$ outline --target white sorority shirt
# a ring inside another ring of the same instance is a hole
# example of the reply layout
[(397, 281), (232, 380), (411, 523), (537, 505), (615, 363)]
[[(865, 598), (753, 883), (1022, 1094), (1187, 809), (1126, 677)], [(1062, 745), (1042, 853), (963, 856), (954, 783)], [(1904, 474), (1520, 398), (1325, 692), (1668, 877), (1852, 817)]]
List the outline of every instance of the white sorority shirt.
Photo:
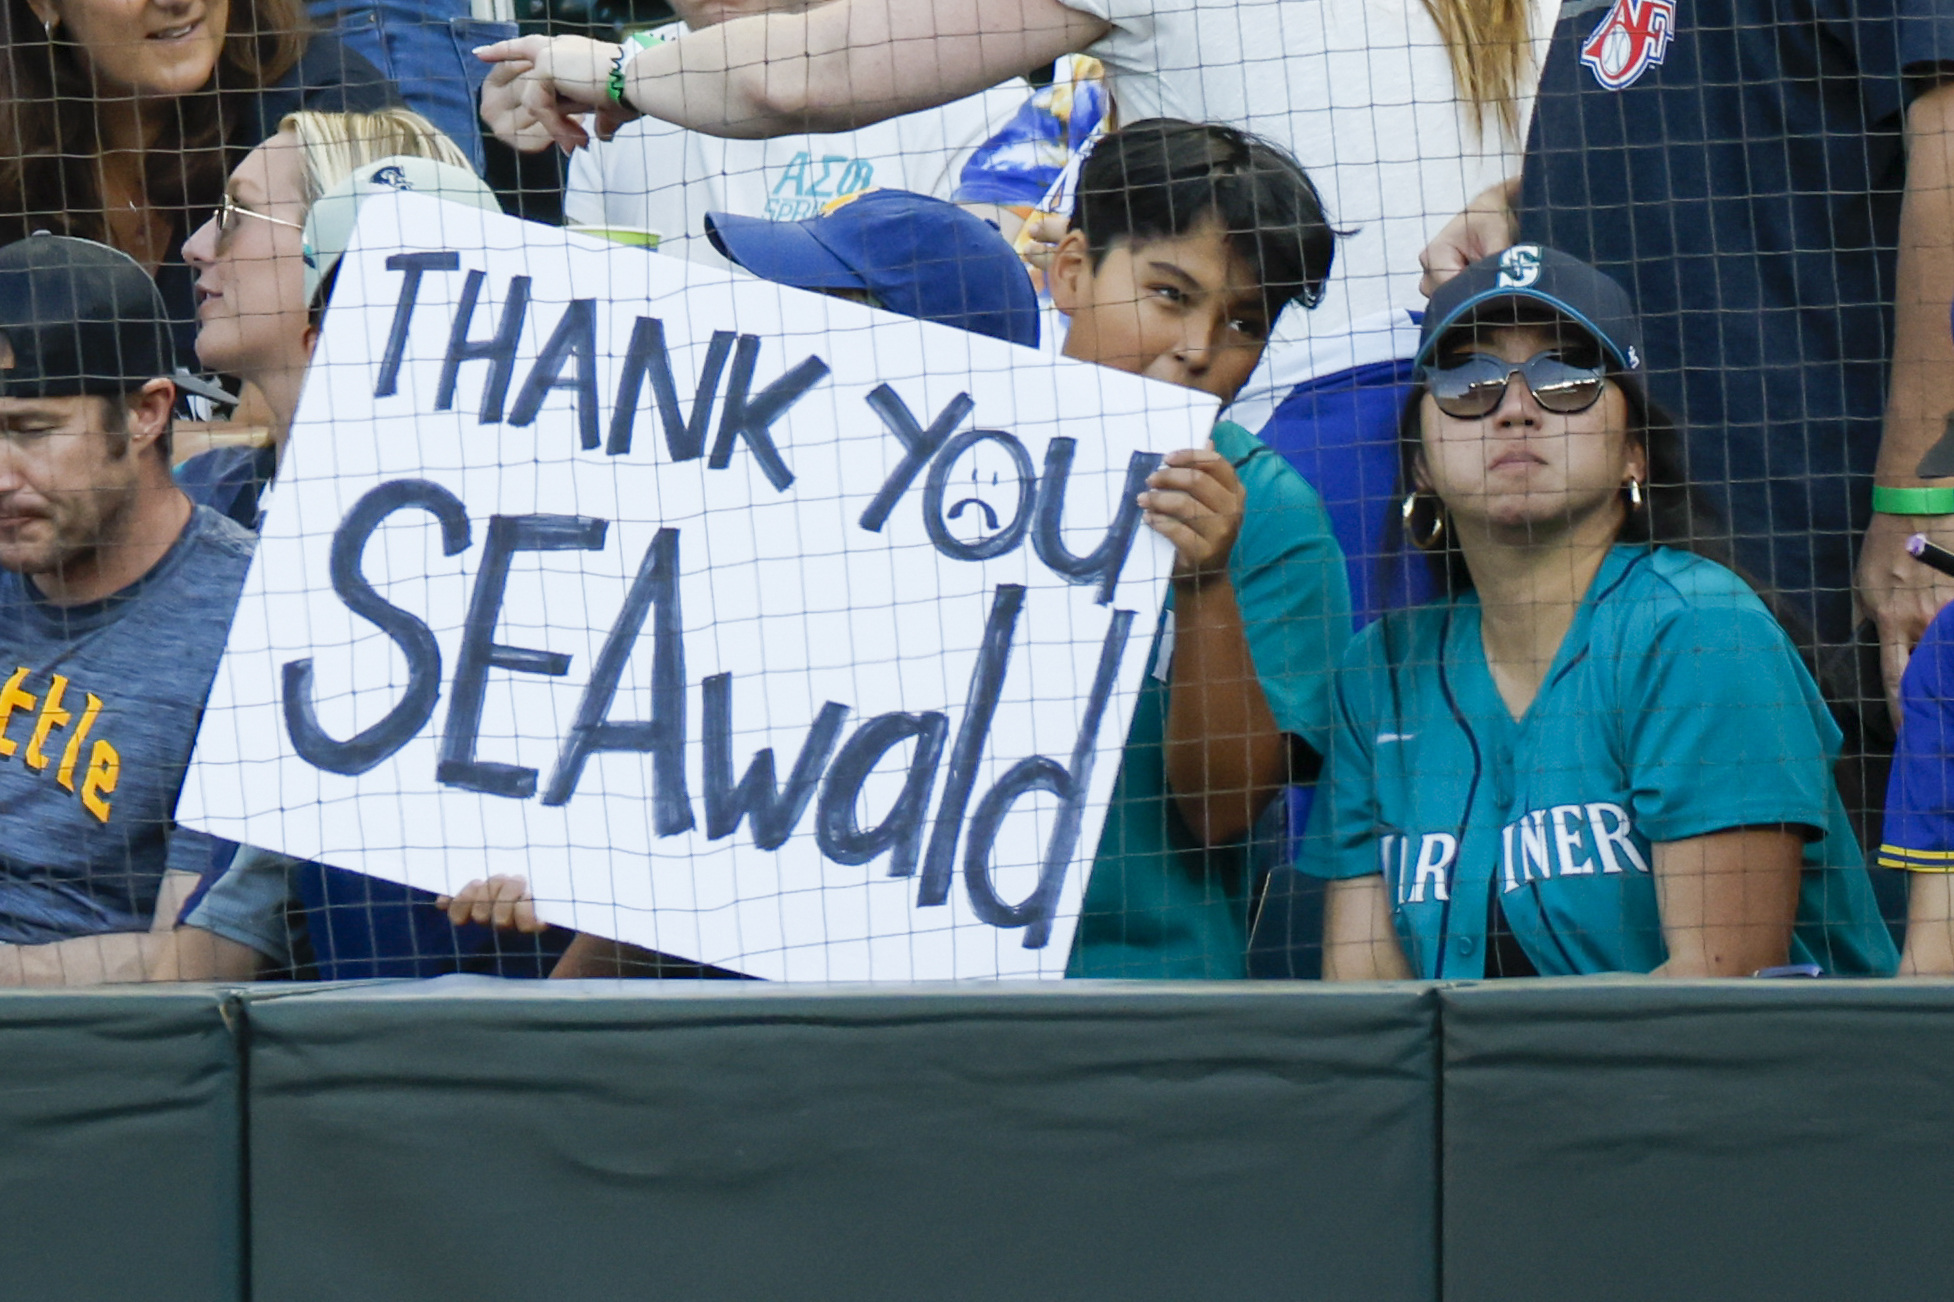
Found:
[[(1114, 30), (1086, 51), (1102, 60), (1111, 80), (1119, 122), (1159, 116), (1226, 123), (1259, 134), (1290, 150), (1302, 162), (1322, 196), (1332, 226), (1343, 232), (1326, 298), (1314, 311), (1286, 311), (1278, 328), (1280, 352), (1318, 355), (1298, 370), (1319, 375), (1389, 357), (1404, 311), (1421, 309), (1419, 255), (1432, 236), (1482, 190), (1519, 170), (1522, 141), (1505, 140), (1496, 114), (1488, 113), (1483, 130), (1458, 94), (1444, 41), (1420, 0), (1064, 0), (1068, 7), (1110, 21)], [(1535, 31), (1550, 29), (1553, 0), (1536, 0)]]
[(704, 215), (715, 210), (786, 221), (816, 216), (825, 204), (844, 195), (869, 188), (902, 189), (949, 200), (970, 155), (1008, 122), (1033, 92), (1029, 85), (1017, 79), (943, 106), (842, 133), (786, 136), (768, 140), (724, 139), (646, 117), (627, 124), (608, 142), (596, 142), (572, 156), (565, 199), (566, 224), (642, 228), (659, 232), (661, 251), (712, 265), (726, 266), (704, 233)]

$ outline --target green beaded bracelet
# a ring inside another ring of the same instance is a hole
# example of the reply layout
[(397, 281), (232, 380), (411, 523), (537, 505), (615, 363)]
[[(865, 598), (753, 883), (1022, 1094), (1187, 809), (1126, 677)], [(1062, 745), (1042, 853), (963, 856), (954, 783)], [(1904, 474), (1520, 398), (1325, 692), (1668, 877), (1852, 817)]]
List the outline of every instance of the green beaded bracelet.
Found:
[(666, 42), (671, 38), (660, 32), (637, 32), (625, 37), (613, 62), (609, 76), (607, 89), (610, 100), (616, 104), (624, 105), (626, 88), (626, 70), (630, 62), (644, 50)]
[(1939, 487), (1929, 488), (1903, 488), (1875, 486), (1872, 491), (1872, 504), (1874, 511), (1885, 514), (1926, 516), (1954, 514), (1954, 488)]

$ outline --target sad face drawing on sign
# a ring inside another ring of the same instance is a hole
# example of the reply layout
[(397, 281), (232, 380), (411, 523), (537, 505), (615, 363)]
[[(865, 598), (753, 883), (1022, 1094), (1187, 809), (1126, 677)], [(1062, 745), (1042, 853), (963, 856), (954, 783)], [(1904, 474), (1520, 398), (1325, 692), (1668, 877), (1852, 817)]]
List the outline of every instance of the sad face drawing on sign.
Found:
[(1020, 543), (1032, 519), (1036, 487), (1034, 467), (1021, 442), (997, 431), (975, 429), (957, 435), (934, 463), (926, 490), (925, 521), (934, 536), (940, 531), (974, 560), (1004, 554)]

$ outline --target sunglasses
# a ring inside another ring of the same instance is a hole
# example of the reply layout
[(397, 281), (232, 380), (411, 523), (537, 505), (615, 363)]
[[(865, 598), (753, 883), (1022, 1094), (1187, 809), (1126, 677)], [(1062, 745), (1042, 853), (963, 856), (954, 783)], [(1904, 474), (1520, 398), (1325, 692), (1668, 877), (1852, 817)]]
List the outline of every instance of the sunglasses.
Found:
[(1542, 351), (1519, 365), (1485, 353), (1470, 354), (1451, 365), (1427, 367), (1424, 380), (1440, 411), (1457, 419), (1485, 418), (1500, 405), (1513, 373), (1521, 374), (1540, 407), (1555, 414), (1572, 414), (1587, 410), (1599, 400), (1609, 375), (1605, 363), (1590, 367), (1572, 364), (1553, 351)]
[(298, 230), (304, 230), (303, 224), (275, 217), (246, 208), (237, 203), (228, 192), (222, 199), (213, 214), (212, 219), (215, 223), (220, 241), (228, 238), (238, 227), (240, 217), (249, 217), (272, 224)]

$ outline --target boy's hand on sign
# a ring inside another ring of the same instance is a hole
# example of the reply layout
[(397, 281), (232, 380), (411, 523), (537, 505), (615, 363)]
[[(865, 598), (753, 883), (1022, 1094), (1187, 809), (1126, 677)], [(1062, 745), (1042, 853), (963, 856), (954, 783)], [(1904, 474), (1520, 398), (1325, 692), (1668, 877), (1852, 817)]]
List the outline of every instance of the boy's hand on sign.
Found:
[(1230, 462), (1212, 449), (1188, 449), (1169, 453), (1148, 480), (1148, 490), (1137, 497), (1146, 523), (1173, 544), (1177, 552), (1172, 579), (1198, 586), (1215, 577), (1225, 578), (1227, 563), (1244, 516), (1246, 492)]
[(597, 137), (606, 139), (619, 125), (638, 115), (609, 99), (609, 77), (620, 47), (578, 36), (527, 36), (479, 47), (473, 53), (492, 66), (481, 93), (481, 119), (498, 138), (521, 152), (535, 152), (554, 142), (567, 153), (590, 142), (591, 134), (580, 119), (595, 110)]
[(454, 895), (436, 898), (436, 907), (446, 910), (452, 923), (457, 926), (473, 923), (487, 925), (499, 930), (513, 929), (526, 934), (539, 933), (548, 929), (548, 924), (537, 919), (525, 877), (517, 875), (497, 875), (484, 880), (471, 881)]

